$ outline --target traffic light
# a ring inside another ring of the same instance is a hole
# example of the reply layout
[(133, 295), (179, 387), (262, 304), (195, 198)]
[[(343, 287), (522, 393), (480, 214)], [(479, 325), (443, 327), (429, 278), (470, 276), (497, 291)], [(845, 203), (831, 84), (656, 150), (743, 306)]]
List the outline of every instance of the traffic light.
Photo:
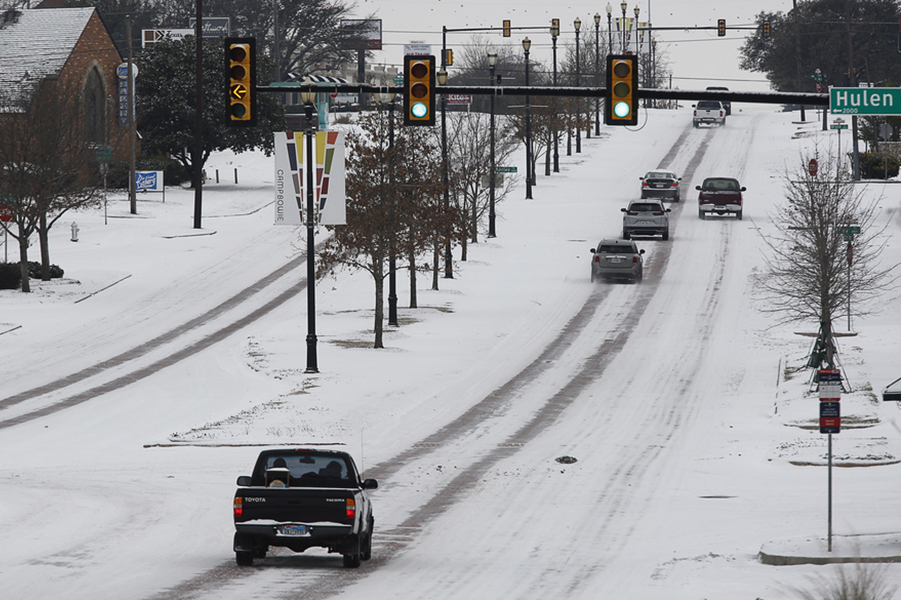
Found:
[(721, 37), (726, 35), (726, 19), (719, 19), (717, 25), (717, 35)]
[(445, 52), (445, 66), (452, 66), (453, 64), (454, 57), (452, 49), (446, 49)]
[(767, 20), (762, 22), (762, 36), (765, 38), (769, 38), (771, 35), (771, 25), (770, 21)]
[(404, 125), (417, 126), (433, 126), (435, 122), (435, 91), (436, 77), (434, 56), (423, 56), (409, 55), (405, 57), (404, 70)]
[(511, 37), (511, 20), (502, 20), (502, 37)]
[(255, 38), (225, 38), (225, 57), (228, 99), (227, 104), (227, 123), (232, 126), (252, 126), (256, 123), (255, 82)]
[(638, 57), (634, 55), (608, 55), (606, 69), (606, 83), (605, 124), (610, 125), (624, 126), (637, 124), (638, 92)]

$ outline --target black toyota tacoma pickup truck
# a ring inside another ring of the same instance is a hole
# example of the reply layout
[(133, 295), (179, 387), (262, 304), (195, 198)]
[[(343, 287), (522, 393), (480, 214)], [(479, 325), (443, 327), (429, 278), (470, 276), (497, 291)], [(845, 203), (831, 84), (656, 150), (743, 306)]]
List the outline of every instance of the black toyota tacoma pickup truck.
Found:
[(255, 558), (264, 558), (270, 546), (286, 547), (296, 552), (302, 552), (311, 547), (325, 547), (330, 552), (342, 554), (345, 567), (357, 567), (371, 556), (374, 521), (371, 504), (366, 491), (377, 488), (376, 479), (362, 479), (351, 456), (345, 452), (330, 450), (301, 448), (291, 449), (264, 450), (259, 456), (251, 476), (238, 476), (233, 508), (236, 531), (233, 544), (237, 565), (250, 566)]

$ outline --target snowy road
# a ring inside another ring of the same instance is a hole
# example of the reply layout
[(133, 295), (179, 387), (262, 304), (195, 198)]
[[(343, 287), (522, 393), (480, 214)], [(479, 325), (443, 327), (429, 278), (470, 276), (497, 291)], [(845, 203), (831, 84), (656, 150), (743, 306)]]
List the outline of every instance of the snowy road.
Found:
[[(539, 181), (533, 202), (511, 197), (502, 204), (498, 239), (470, 247), (471, 258), (441, 291), (421, 291), (421, 309), (402, 311), (402, 326), (386, 334), (386, 351), (370, 350), (371, 281), (343, 273), (319, 285), (320, 375), (302, 374), (306, 314), (298, 294), (304, 283), (293, 230), (270, 227), (271, 216), (245, 208), (269, 202), (268, 172), (239, 193), (213, 187), (207, 200), (223, 217), (205, 221), (215, 235), (171, 238), (168, 225), (144, 240), (152, 261), (113, 256), (103, 280), (121, 282), (78, 304), (4, 306), (0, 324), (22, 327), (0, 336), (0, 360), (15, 376), (0, 382), (1, 526), (13, 543), (0, 547), (0, 577), (13, 598), (183, 600), (257, 598), (416, 598), (467, 600), (506, 598), (777, 598), (784, 572), (766, 568), (754, 558), (765, 540), (820, 531), (819, 504), (809, 503), (822, 488), (822, 472), (772, 461), (784, 426), (771, 422), (779, 370), (787, 341), (768, 332), (754, 305), (753, 276), (761, 263), (759, 235), (781, 191), (774, 173), (798, 155), (787, 118), (777, 113), (735, 113), (725, 128), (693, 130), (686, 111), (651, 111), (650, 123), (638, 131), (616, 130), (583, 144), (584, 153), (561, 160), (565, 172)], [(234, 566), (230, 509), (235, 477), (247, 472), (261, 445), (330, 442), (345, 444), (381, 486), (373, 495), (376, 520), (373, 559), (357, 570), (343, 569), (340, 555), (275, 551), (248, 569)], [(587, 247), (620, 233), (620, 207), (637, 195), (639, 174), (657, 166), (683, 173), (683, 203), (672, 204), (670, 241), (638, 240), (647, 253), (642, 285), (590, 284)], [(705, 176), (736, 176), (749, 188), (745, 220), (696, 218), (694, 186)], [(81, 253), (92, 236), (138, 236), (149, 223), (132, 219), (117, 227), (85, 226)], [(147, 219), (162, 222), (171, 207), (147, 205)], [(841, 512), (860, 499), (851, 495), (837, 500)], [(868, 494), (887, 502), (892, 493), (882, 489)]]

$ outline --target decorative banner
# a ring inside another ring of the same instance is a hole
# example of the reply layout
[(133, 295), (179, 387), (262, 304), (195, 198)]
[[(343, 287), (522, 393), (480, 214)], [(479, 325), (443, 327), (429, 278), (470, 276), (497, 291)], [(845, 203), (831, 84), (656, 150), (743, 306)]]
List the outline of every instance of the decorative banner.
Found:
[[(307, 224), (307, 197), (306, 180), (310, 161), (305, 156), (306, 141), (304, 132), (275, 132), (275, 224), (294, 225)], [(319, 131), (314, 142), (315, 165), (314, 190), (314, 222), (323, 225), (346, 225), (345, 210), (345, 174), (344, 133), (336, 131)]]

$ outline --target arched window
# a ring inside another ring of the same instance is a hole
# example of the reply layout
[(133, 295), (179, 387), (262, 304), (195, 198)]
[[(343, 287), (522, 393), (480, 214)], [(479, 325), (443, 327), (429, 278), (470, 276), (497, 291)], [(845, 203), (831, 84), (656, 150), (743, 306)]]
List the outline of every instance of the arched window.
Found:
[(95, 66), (90, 71), (86, 80), (84, 93), (85, 127), (85, 133), (87, 141), (92, 143), (107, 144), (107, 134), (106, 130), (107, 122), (106, 96), (103, 79)]

